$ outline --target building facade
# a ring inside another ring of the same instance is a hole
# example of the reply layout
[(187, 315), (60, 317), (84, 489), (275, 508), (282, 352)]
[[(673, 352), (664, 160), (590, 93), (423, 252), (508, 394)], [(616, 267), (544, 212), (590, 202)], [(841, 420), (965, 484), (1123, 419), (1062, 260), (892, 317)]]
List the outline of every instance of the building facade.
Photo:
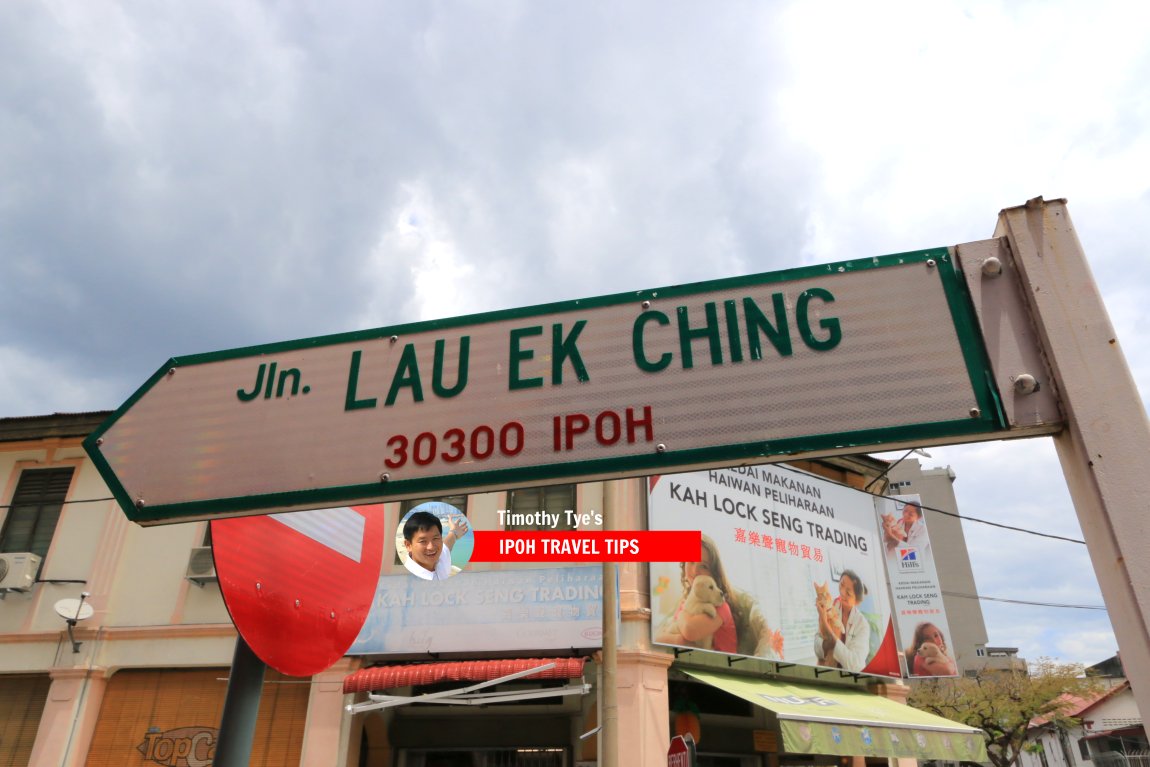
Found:
[[(680, 653), (652, 643), (650, 593), (644, 563), (595, 566), (601, 587), (591, 608), (616, 617), (607, 648), (596, 631), (563, 649), (531, 630), (531, 621), (549, 615), (506, 606), (506, 615), (525, 624), (482, 652), (362, 651), (309, 678), (291, 678), (269, 670), (264, 680), (250, 763), (254, 765), (363, 765), (373, 767), (642, 765), (664, 763), (679, 700), (690, 700), (699, 738), (699, 764), (731, 767), (798, 766), (888, 760), (880, 748), (900, 741), (873, 743), (866, 722), (845, 721), (832, 737), (859, 736), (868, 744), (849, 754), (787, 751), (779, 734), (794, 716), (766, 706), (763, 690), (739, 697), (746, 684), (784, 685), (823, 702), (861, 694), (882, 702), (905, 700), (906, 687), (892, 680), (710, 653)], [(211, 560), (209, 523), (200, 521), (144, 528), (127, 521), (82, 448), (82, 440), (109, 414), (91, 413), (0, 419), (0, 563), (0, 764), (204, 767), (213, 762), (237, 635), (220, 592)], [(463, 511), (473, 529), (505, 529), (500, 510), (568, 507), (601, 520), (600, 528), (645, 530), (646, 486), (644, 480), (625, 480), (440, 498)], [(804, 468), (860, 490), (887, 464), (863, 457), (802, 464)], [(487, 579), (567, 577), (548, 565), (503, 562), (470, 565), (474, 583)], [(386, 536), (383, 577), (405, 575), (396, 540)], [(396, 529), (412, 502), (384, 504), (385, 529)], [(511, 672), (551, 663), (555, 673), (500, 682)], [(904, 735), (920, 723), (901, 720), (898, 705), (885, 723)], [(434, 705), (478, 693), (491, 695), (483, 705)], [(496, 631), (490, 624), (452, 629), (466, 638)], [(919, 756), (931, 756), (922, 733), (918, 731)]]

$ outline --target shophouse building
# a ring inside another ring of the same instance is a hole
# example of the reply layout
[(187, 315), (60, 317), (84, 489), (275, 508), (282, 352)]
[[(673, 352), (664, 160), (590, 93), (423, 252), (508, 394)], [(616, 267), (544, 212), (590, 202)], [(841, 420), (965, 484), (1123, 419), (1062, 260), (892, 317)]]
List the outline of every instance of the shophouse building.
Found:
[[(265, 678), (250, 761), (252, 765), (557, 767), (664, 764), (672, 727), (697, 727), (700, 766), (746, 767), (888, 763), (888, 758), (946, 758), (960, 742), (974, 743), (978, 735), (901, 706), (908, 689), (896, 679), (731, 654), (676, 650), (652, 641), (652, 596), (645, 563), (563, 566), (524, 562), (472, 563), (450, 592), (436, 592), (422, 618), (411, 609), (423, 592), (406, 590), (394, 604), (377, 595), (379, 610), (350, 654), (311, 678), (288, 677), (270, 669)], [(140, 527), (128, 522), (81, 445), (108, 412), (0, 419), (0, 764), (70, 767), (84, 765), (199, 767), (212, 763), (237, 635), (217, 585), (207, 521)], [(504, 529), (507, 510), (572, 509), (615, 531), (647, 528), (647, 481), (631, 479), (436, 498), (461, 510), (474, 530)], [(881, 474), (887, 464), (865, 456), (801, 463), (798, 468), (860, 490)], [(393, 536), (387, 536), (381, 584), (410, 585)], [(454, 604), (487, 606), (484, 620), (450, 624)], [(395, 530), (415, 501), (385, 503), (386, 529)], [(544, 666), (540, 674), (483, 685)], [(806, 738), (807, 751), (788, 749), (795, 738)], [(604, 629), (617, 640), (603, 648)]]

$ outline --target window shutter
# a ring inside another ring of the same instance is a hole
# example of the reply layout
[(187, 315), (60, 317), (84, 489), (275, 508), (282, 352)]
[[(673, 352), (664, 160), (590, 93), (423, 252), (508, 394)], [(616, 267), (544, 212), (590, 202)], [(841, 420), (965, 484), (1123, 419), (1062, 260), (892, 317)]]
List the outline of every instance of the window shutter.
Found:
[(0, 540), (0, 552), (20, 552), (27, 551), (44, 557), (49, 549), (74, 472), (72, 467), (47, 469), (30, 469), (22, 472), (13, 496)]
[(0, 767), (23, 767), (29, 763), (51, 682), (48, 674), (0, 676)]
[(431, 502), (441, 502), (453, 506), (458, 509), (466, 516), (467, 514), (467, 501), (468, 495), (457, 495), (409, 500), (401, 502), (401, 506), (400, 517), (402, 518), (407, 512), (424, 503)]
[[(575, 484), (561, 484), (542, 487), (516, 489), (512, 491), (509, 503), (512, 514), (533, 514), (542, 510), (560, 514), (559, 522), (554, 529), (561, 530), (571, 530), (573, 526), (564, 512), (568, 510), (575, 511), (576, 489)], [(510, 530), (535, 529), (533, 525), (509, 525), (505, 527)]]

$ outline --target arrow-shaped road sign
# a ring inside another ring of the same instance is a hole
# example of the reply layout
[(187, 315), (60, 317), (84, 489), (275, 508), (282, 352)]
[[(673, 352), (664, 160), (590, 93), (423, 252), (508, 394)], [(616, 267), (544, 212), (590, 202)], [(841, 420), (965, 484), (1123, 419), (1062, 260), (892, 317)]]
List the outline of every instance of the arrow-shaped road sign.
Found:
[(84, 444), (127, 514), (141, 524), (342, 505), (455, 492), (638, 475), (924, 443), (931, 438), (969, 439), (1003, 428), (975, 319), (949, 248), (938, 249), (179, 358), (169, 361)]

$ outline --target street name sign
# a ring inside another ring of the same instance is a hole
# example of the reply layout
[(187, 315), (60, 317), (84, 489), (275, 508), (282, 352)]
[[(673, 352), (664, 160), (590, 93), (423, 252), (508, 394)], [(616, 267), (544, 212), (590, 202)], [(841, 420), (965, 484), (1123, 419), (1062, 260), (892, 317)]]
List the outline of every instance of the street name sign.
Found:
[(334, 508), (213, 520), (211, 524), (213, 555), (221, 592), (232, 620), (245, 642), (261, 660), (284, 674), (306, 677), (327, 669), (349, 649), (361, 631), (372, 606), (380, 575), (384, 545), (384, 514), (382, 505)]
[(165, 364), (84, 443), (128, 517), (143, 525), (542, 484), (644, 475), (925, 443), (931, 439), (966, 441), (1006, 429), (970, 299), (951, 248), (934, 249), (176, 358)]

